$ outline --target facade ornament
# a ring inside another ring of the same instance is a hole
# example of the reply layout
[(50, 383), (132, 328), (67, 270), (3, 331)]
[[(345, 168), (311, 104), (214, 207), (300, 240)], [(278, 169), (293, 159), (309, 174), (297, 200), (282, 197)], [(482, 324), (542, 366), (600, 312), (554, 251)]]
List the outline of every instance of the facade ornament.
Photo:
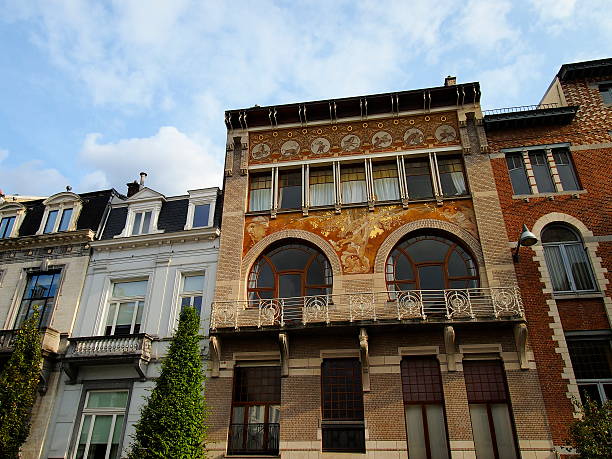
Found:
[(444, 329), (444, 341), (446, 350), (448, 371), (451, 372), (457, 371), (456, 364), (456, 345), (455, 341), (456, 337), (454, 328), (451, 326), (446, 326)]
[(284, 333), (279, 333), (279, 341), (281, 364), (281, 377), (289, 377), (289, 346), (288, 337), (287, 333), (283, 332)]
[(211, 366), (211, 377), (219, 377), (220, 373), (221, 344), (220, 338), (217, 336), (210, 336), (210, 344)]
[(368, 336), (367, 332), (365, 328), (360, 328), (359, 337), (360, 351), (360, 355), (362, 367), (362, 379), (363, 389), (366, 393), (370, 391), (370, 379), (369, 356), (369, 349)]
[(519, 360), (521, 370), (528, 370), (529, 368), (528, 360), (527, 355), (527, 325), (524, 323), (520, 323), (515, 325), (514, 330), (515, 343)]

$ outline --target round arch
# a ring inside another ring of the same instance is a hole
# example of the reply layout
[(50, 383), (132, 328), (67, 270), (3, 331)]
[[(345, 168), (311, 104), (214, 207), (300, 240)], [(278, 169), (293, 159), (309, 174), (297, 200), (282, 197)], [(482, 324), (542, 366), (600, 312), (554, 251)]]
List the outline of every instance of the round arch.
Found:
[(448, 233), (459, 239), (471, 252), (475, 258), (481, 278), (481, 285), (487, 285), (483, 282), (485, 274), (484, 259), (480, 245), (477, 239), (464, 229), (454, 224), (440, 220), (432, 219), (424, 219), (408, 223), (400, 227), (390, 234), (380, 246), (375, 259), (374, 268), (374, 273), (384, 273), (386, 261), (394, 247), (408, 234), (417, 230), (429, 229), (436, 230)]

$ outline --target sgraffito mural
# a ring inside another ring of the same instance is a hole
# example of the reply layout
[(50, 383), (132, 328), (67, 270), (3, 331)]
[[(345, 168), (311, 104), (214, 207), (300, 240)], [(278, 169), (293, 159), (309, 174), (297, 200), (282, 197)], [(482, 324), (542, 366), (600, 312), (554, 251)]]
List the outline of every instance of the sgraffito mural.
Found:
[(388, 235), (401, 226), (412, 221), (424, 219), (438, 219), (456, 224), (477, 237), (476, 221), (471, 200), (447, 201), (440, 207), (435, 202), (427, 203), (411, 204), (407, 210), (398, 205), (376, 207), (373, 212), (364, 207), (343, 209), (339, 215), (332, 210), (311, 211), (307, 217), (299, 213), (278, 214), (276, 219), (272, 219), (268, 216), (246, 216), (243, 255), (247, 253), (251, 247), (268, 235), (285, 229), (297, 229), (311, 232), (325, 238), (333, 247), (340, 258), (344, 274), (372, 273), (374, 262), (378, 249)]
[(360, 153), (386, 152), (460, 145), (457, 116), (455, 112), (446, 112), (382, 120), (369, 120), (336, 124), (329, 126), (300, 127), (253, 132), (248, 134), (250, 148), (249, 161), (251, 165), (327, 157), (354, 155)]

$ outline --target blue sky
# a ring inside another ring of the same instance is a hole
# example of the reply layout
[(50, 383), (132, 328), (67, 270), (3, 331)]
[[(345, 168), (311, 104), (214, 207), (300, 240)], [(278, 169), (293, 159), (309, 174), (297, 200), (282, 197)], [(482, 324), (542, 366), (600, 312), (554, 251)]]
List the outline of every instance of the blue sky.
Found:
[(481, 81), (484, 109), (537, 103), (562, 63), (612, 57), (612, 25), (609, 0), (581, 0), (363, 1), (345, 0), (307, 1), (258, 1), (122, 0), (112, 1), (0, 0), (0, 187), (6, 194), (50, 195), (70, 185), (79, 193), (113, 186), (120, 191), (143, 170), (149, 173), (147, 184), (167, 195), (182, 194), (189, 189), (222, 184), (222, 161), (226, 138), (223, 116), (224, 109), (276, 104), (439, 86), (447, 74), (457, 75), (459, 82)]

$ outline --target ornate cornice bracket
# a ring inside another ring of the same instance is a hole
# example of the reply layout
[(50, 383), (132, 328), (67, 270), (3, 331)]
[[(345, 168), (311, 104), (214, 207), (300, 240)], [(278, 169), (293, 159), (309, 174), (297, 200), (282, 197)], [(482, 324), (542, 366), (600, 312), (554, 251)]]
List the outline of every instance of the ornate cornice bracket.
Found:
[(367, 332), (365, 328), (360, 328), (359, 337), (360, 352), (360, 356), (362, 368), (362, 383), (364, 392), (369, 392), (371, 388), (370, 385), (370, 374), (369, 351), (369, 347), (368, 336)]
[(446, 326), (444, 329), (444, 341), (446, 350), (448, 371), (451, 372), (457, 371), (456, 362), (456, 343), (455, 341), (456, 337), (454, 328), (451, 326)]

